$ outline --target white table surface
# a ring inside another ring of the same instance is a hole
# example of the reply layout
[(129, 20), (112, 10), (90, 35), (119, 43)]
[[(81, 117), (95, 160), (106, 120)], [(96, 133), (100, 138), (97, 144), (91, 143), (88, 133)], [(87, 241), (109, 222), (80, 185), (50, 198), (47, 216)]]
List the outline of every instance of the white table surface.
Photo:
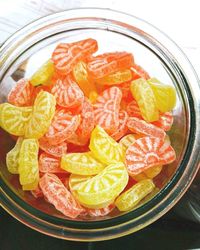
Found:
[(188, 57), (199, 75), (200, 77), (200, 13), (200, 0), (169, 0), (165, 1), (159, 0), (84, 0), (0, 0), (0, 44), (9, 36), (17, 30), (32, 21), (46, 15), (71, 8), (80, 7), (99, 7), (110, 8), (123, 11), (146, 20), (156, 26), (168, 35), (181, 47)]

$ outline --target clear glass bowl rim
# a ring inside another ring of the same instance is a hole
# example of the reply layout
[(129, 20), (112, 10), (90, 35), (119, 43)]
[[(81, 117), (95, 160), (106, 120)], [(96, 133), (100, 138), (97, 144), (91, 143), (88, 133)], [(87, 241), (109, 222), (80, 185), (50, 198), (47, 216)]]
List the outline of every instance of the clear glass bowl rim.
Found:
[(159, 218), (169, 210), (179, 200), (189, 187), (198, 170), (199, 166), (200, 157), (198, 153), (200, 149), (198, 141), (200, 137), (200, 131), (199, 127), (200, 121), (200, 100), (198, 96), (200, 92), (199, 80), (191, 64), (179, 47), (168, 37), (162, 32), (150, 24), (136, 17), (128, 15), (124, 13), (107, 9), (93, 8), (83, 8), (79, 9), (73, 9), (50, 15), (42, 18), (26, 26), (14, 34), (4, 43), (0, 49), (0, 79), (10, 66), (10, 56), (16, 58), (19, 52), (17, 48), (26, 42), (26, 46), (31, 46), (31, 36), (37, 37), (37, 32), (57, 23), (65, 21), (72, 22), (78, 19), (83, 19), (94, 20), (97, 22), (102, 22), (107, 29), (112, 21), (117, 25), (126, 24), (126, 29), (130, 29), (133, 25), (144, 32), (144, 38), (151, 43), (153, 40), (156, 49), (164, 55), (168, 54), (171, 61), (185, 80), (186, 84), (185, 88), (189, 97), (190, 115), (190, 139), (188, 143), (185, 156), (177, 172), (169, 184), (154, 198), (149, 202), (137, 210), (107, 221), (85, 223), (67, 220), (64, 224), (62, 220), (57, 219), (57, 224), (54, 224), (55, 221), (50, 216), (38, 211), (35, 213), (34, 209), (29, 206), (12, 192), (0, 178), (0, 205), (14, 217), (23, 223), (32, 228), (43, 233), (59, 238), (80, 241), (92, 241), (109, 239), (125, 235), (129, 233), (134, 232), (148, 225)]

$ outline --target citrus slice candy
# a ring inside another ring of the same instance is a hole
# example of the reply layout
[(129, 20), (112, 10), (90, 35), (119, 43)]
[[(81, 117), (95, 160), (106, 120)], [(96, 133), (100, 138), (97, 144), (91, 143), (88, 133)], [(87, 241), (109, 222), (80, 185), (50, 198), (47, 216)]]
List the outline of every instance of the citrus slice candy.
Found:
[(140, 109), (136, 101), (137, 100), (133, 100), (129, 103), (128, 104), (126, 110), (130, 118), (131, 117), (138, 117), (136, 118), (142, 119), (142, 117)]
[(124, 152), (128, 149), (129, 146), (133, 144), (136, 140), (135, 135), (133, 134), (129, 134), (125, 136), (119, 141), (120, 146), (121, 145)]
[(127, 123), (128, 119), (128, 115), (126, 111), (123, 110), (119, 112), (119, 125), (117, 129), (111, 136), (115, 141), (117, 141), (123, 137), (127, 132), (128, 130)]
[(118, 71), (116, 72), (103, 77), (103, 78), (96, 79), (96, 81), (95, 82), (102, 85), (117, 85), (124, 82), (128, 81), (132, 79), (132, 75), (130, 70), (126, 69), (124, 70)]
[(60, 107), (73, 108), (81, 105), (84, 99), (84, 95), (82, 91), (74, 80), (73, 80), (71, 75), (67, 75), (67, 76), (62, 78), (58, 78), (55, 83), (51, 90), (51, 92), (55, 97), (58, 105), (62, 106)]
[(105, 167), (106, 166), (96, 160), (91, 152), (86, 152), (84, 153), (74, 153), (66, 154), (62, 156), (61, 164), (61, 168), (71, 173), (81, 175), (93, 175), (97, 174), (102, 171)]
[(93, 80), (89, 79), (87, 71), (87, 66), (85, 62), (81, 61), (74, 66), (73, 71), (73, 75), (75, 80), (79, 86), (80, 88), (83, 92), (85, 96), (89, 97), (90, 93), (92, 92), (96, 92), (96, 87)]
[(152, 78), (148, 80), (148, 82), (154, 94), (156, 102), (157, 109), (162, 113), (170, 111), (175, 107), (176, 103), (176, 92), (175, 88), (169, 85), (162, 84), (162, 83), (155, 78)]
[[(20, 179), (20, 184), (23, 185), (27, 185), (28, 190), (33, 189), (35, 189), (35, 186), (37, 186), (39, 179), (39, 175), (38, 158), (38, 154), (39, 148), (38, 141), (35, 139), (24, 139), (21, 146), (19, 156), (19, 166), (18, 170)], [(30, 183), (31, 187), (28, 188), (28, 187)]]
[(65, 173), (66, 171), (65, 172), (62, 168), (61, 170), (60, 163), (60, 158), (55, 157), (47, 154), (48, 153), (41, 153), (40, 157), (39, 158), (39, 171), (42, 173)]
[(143, 120), (139, 119), (135, 117), (129, 117), (127, 124), (128, 129), (134, 133), (139, 134), (151, 136), (160, 138), (160, 139), (164, 140), (166, 134), (163, 129), (160, 128), (154, 125), (155, 124), (148, 123)]
[(116, 198), (123, 190), (127, 184), (128, 182), (128, 174), (126, 169), (123, 163), (114, 163), (116, 164), (112, 164), (107, 167), (97, 175), (93, 177), (82, 183), (82, 185), (76, 191), (76, 196), (80, 203), (83, 203), (87, 208), (87, 205), (96, 205), (103, 204), (108, 201)]
[(140, 181), (146, 179), (152, 179), (158, 175), (162, 170), (162, 165), (157, 165), (159, 166), (154, 166), (148, 169), (137, 175), (134, 175), (133, 177), (136, 181)]
[(37, 96), (35, 100), (31, 117), (28, 122), (27, 127), (26, 125), (25, 137), (28, 138), (37, 138), (37, 139), (43, 136), (47, 131), (50, 125), (55, 112), (55, 110), (56, 102), (54, 96), (49, 93), (45, 91), (41, 91)]
[(59, 144), (63, 142), (68, 138), (75, 132), (78, 127), (80, 122), (80, 118), (79, 115), (72, 116), (66, 109), (58, 109), (55, 114), (51, 124), (45, 136), (51, 145), (55, 145)]
[(30, 83), (34, 86), (40, 85), (50, 85), (52, 84), (51, 79), (55, 71), (54, 63), (50, 60), (49, 60), (43, 64), (31, 77), (30, 79)]
[(119, 162), (123, 161), (122, 160), (123, 154), (121, 145), (119, 144), (111, 137), (104, 131), (104, 129), (99, 126), (96, 126), (91, 135), (90, 143), (89, 147), (96, 159), (103, 163), (108, 164)]
[(74, 198), (72, 194), (67, 189), (57, 176), (54, 174), (45, 173), (39, 182), (40, 187), (44, 195), (48, 201), (49, 202), (54, 205), (56, 209), (65, 215), (71, 218), (76, 218), (83, 210), (82, 208)]
[(114, 133), (117, 129), (119, 125), (119, 114), (120, 104), (122, 96), (122, 94), (119, 88), (117, 87), (112, 87), (108, 89), (107, 89), (97, 98), (96, 103), (92, 106), (94, 107), (94, 111), (95, 123), (100, 126), (104, 129), (110, 134)]
[(133, 176), (139, 174), (144, 171), (154, 166), (168, 164), (174, 161), (176, 157), (175, 151), (174, 150), (167, 141), (164, 141), (158, 138), (150, 137), (142, 137), (144, 138), (137, 139), (133, 145), (129, 146), (129, 147), (126, 152), (126, 165), (129, 173)]
[(32, 112), (32, 108), (30, 107), (17, 107), (12, 105), (8, 103), (2, 103), (4, 104), (0, 104), (0, 125), (4, 130), (13, 135), (18, 136), (23, 136), (25, 133), (25, 128), (27, 124), (28, 123)]
[(103, 208), (97, 209), (93, 209), (87, 208), (86, 210), (86, 214), (92, 217), (100, 217), (105, 216), (112, 212), (115, 207), (115, 205), (113, 204), (111, 204)]
[(23, 142), (23, 138), (19, 137), (17, 140), (17, 141), (13, 149), (7, 153), (6, 158), (6, 162), (8, 171), (13, 174), (18, 174), (18, 170), (19, 164), (18, 162), (19, 158), (19, 154), (22, 143)]
[(89, 38), (87, 39), (76, 42), (70, 43), (60, 43), (55, 49), (52, 55), (52, 59), (58, 72), (63, 75), (66, 75), (71, 72), (74, 66), (80, 61), (97, 51), (98, 47), (97, 41), (93, 39)]
[(132, 75), (132, 79), (135, 80), (141, 78), (147, 79), (146, 80), (150, 78), (149, 74), (140, 66), (136, 64), (134, 64), (131, 68)]
[(41, 149), (47, 153), (53, 156), (58, 157), (62, 157), (63, 154), (67, 153), (67, 144), (66, 142), (62, 142), (56, 145), (54, 145), (50, 144), (47, 138), (45, 137), (47, 136), (44, 136), (39, 139), (39, 143), (40, 149)]
[(141, 112), (141, 114), (145, 121), (150, 122), (157, 121), (159, 118), (159, 114), (158, 109), (156, 105), (156, 101), (153, 90), (152, 89), (149, 84), (145, 79), (141, 78), (133, 81), (132, 80), (131, 87), (131, 92), (138, 105)]
[(169, 131), (171, 129), (173, 122), (173, 116), (171, 112), (166, 112), (161, 114), (160, 115), (159, 120), (152, 123), (153, 124), (158, 127), (162, 128), (165, 131)]
[(20, 79), (16, 84), (11, 90), (8, 95), (8, 102), (16, 106), (22, 107), (23, 106), (31, 106), (33, 105), (33, 101), (32, 96), (34, 88), (33, 87), (27, 79)]
[(117, 208), (121, 211), (128, 211), (132, 209), (146, 196), (150, 193), (152, 192), (155, 187), (155, 186), (152, 180), (148, 179), (140, 181), (131, 188), (122, 194), (116, 199), (115, 204)]
[(129, 53), (125, 52), (110, 52), (112, 53), (107, 53), (90, 58), (92, 59), (88, 62), (87, 66), (88, 72), (91, 78), (96, 78), (94, 79), (102, 78), (117, 71), (129, 68), (133, 65), (134, 62), (133, 55)]
[(36, 189), (38, 185), (38, 181), (40, 180), (37, 179), (33, 182), (28, 184), (22, 185), (23, 192), (24, 191), (28, 191), (35, 190)]
[(91, 91), (89, 95), (89, 100), (93, 105), (95, 103), (98, 97), (98, 93), (95, 91)]
[(118, 85), (118, 86), (120, 89), (122, 93), (122, 97), (123, 103), (124, 101), (126, 105), (125, 106), (126, 108), (127, 104), (127, 103), (131, 102), (133, 99), (133, 97), (131, 91), (130, 92), (131, 81), (126, 81), (128, 82), (124, 82)]

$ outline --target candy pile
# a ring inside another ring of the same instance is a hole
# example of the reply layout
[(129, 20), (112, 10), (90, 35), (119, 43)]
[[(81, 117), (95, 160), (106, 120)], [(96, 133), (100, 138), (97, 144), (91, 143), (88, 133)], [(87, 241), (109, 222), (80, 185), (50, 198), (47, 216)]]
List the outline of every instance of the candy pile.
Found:
[(173, 116), (171, 112), (176, 102), (176, 93), (174, 88), (150, 77), (147, 72), (135, 63), (132, 54), (127, 52), (117, 52), (107, 53), (95, 56), (93, 55), (99, 48), (96, 40), (90, 38), (79, 42), (58, 44), (49, 60), (29, 79), (20, 79), (8, 95), (8, 102), (0, 105), (0, 126), (6, 131), (16, 138), (16, 145), (7, 155), (6, 159), (8, 171), (13, 174), (18, 174), (20, 183), (24, 191), (30, 191), (35, 198), (43, 198), (66, 216), (73, 218), (80, 216), (104, 216), (110, 213), (115, 208), (121, 211), (127, 211), (137, 207), (142, 200), (146, 199), (158, 190), (154, 183), (153, 178), (159, 174), (164, 166), (173, 162), (176, 156), (166, 132), (170, 130), (173, 122)]

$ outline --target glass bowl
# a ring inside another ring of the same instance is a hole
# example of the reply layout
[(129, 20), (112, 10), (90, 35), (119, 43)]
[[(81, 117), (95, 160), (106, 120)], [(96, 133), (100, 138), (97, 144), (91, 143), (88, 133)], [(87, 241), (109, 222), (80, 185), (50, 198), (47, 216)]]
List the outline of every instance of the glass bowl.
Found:
[(122, 236), (136, 231), (150, 224), (166, 213), (182, 196), (188, 188), (198, 170), (200, 144), (199, 146), (200, 131), (199, 127), (200, 121), (200, 100), (199, 96), (200, 90), (197, 77), (191, 65), (181, 50), (163, 33), (148, 23), (135, 17), (119, 12), (106, 9), (99, 9), (89, 8), (87, 9), (73, 9), (51, 15), (38, 20), (28, 25), (11, 36), (3, 45), (0, 50), (0, 103), (6, 102), (8, 93), (17, 80), (24, 76), (28, 77), (44, 62), (48, 59), (56, 44), (60, 42), (69, 42), (91, 37), (97, 39), (99, 46), (99, 53), (111, 51), (128, 51), (133, 53), (136, 63), (143, 66), (149, 73), (164, 82), (175, 86), (177, 93), (177, 103), (173, 112), (174, 116), (174, 124), (169, 134), (177, 155), (176, 161), (172, 164), (163, 168), (164, 169), (155, 181), (160, 181), (161, 191), (153, 198), (132, 211), (124, 213), (120, 213), (115, 210), (108, 216), (101, 218), (79, 218), (75, 220), (68, 219), (55, 210), (52, 206), (41, 200), (34, 199), (29, 192), (22, 192), (16, 176), (10, 175), (6, 169), (5, 160), (6, 153), (13, 147), (13, 141), (8, 134), (0, 130), (0, 205), (14, 217), (31, 228), (52, 236), (64, 239), (80, 241), (91, 241), (104, 240)]

